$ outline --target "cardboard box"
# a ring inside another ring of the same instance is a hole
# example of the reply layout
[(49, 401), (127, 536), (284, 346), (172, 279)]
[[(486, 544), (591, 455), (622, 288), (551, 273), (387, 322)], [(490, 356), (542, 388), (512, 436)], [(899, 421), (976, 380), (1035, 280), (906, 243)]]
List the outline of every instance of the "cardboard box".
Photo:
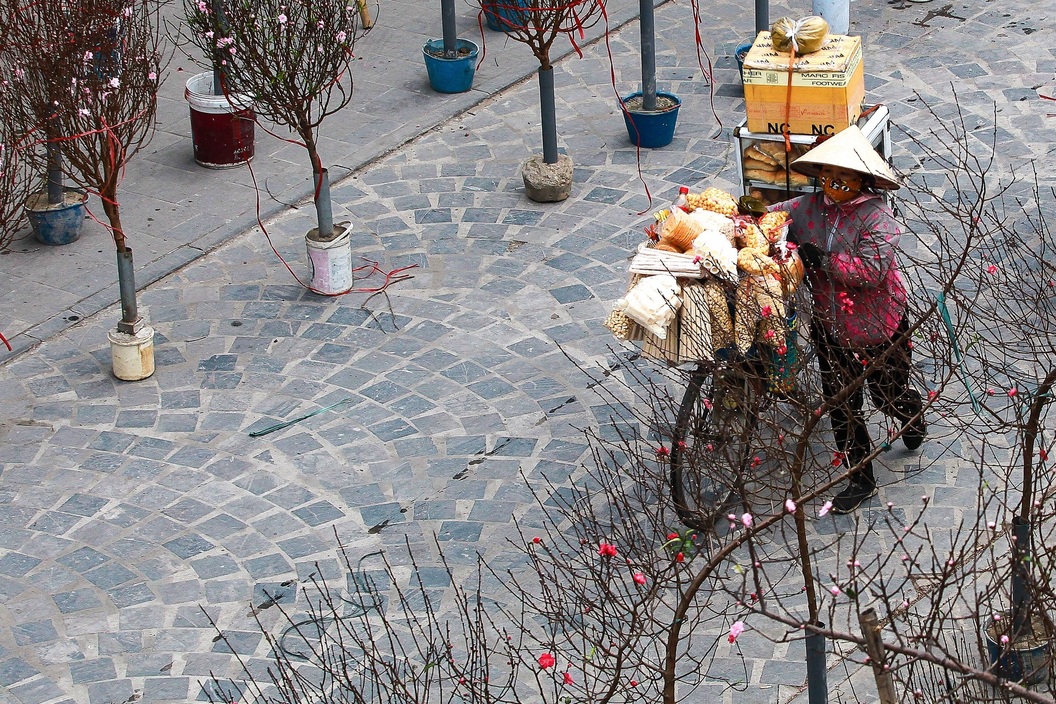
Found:
[[(744, 60), (744, 87), (748, 129), (753, 132), (780, 134), (786, 121), (792, 134), (833, 135), (858, 120), (865, 97), (864, 70), (860, 37), (831, 34), (818, 51), (794, 59), (791, 75), (789, 71), (790, 54), (773, 49), (769, 31), (762, 31)], [(788, 103), (788, 87), (791, 79), (791, 104)]]

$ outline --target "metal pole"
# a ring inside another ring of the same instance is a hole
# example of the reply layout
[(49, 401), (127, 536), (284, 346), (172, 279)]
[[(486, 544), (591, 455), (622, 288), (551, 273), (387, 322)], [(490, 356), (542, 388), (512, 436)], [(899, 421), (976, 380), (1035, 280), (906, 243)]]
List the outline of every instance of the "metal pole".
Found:
[(1022, 634), (1030, 633), (1030, 625), (1029, 610), (1030, 601), (1028, 572), (1031, 553), (1031, 524), (1018, 515), (1013, 518), (1013, 532), (1014, 544), (1011, 551), (1013, 561), (1012, 572), (1011, 601), (1013, 622), (1012, 629), (1008, 634), (1013, 639)]
[(642, 83), (643, 102), (641, 110), (654, 112), (657, 108), (656, 85), (655, 42), (655, 28), (653, 0), (640, 0), (640, 20)]
[(62, 155), (57, 143), (49, 140), (46, 144), (47, 166), (47, 183), (48, 203), (53, 206), (64, 202), (64, 192), (62, 162)]
[(455, 6), (454, 0), (441, 0), (443, 41), (445, 58), (456, 58), (457, 52), (457, 40)]
[(543, 141), (543, 159), (545, 164), (556, 164), (558, 159), (554, 75), (552, 67), (546, 69), (540, 68), (538, 74), (539, 80), (542, 137)]
[(849, 30), (849, 0), (813, 0), (812, 9), (813, 14), (822, 17), (829, 25), (831, 33), (843, 35), (847, 34)]
[(859, 621), (866, 644), (866, 649), (870, 659), (876, 683), (881, 704), (898, 704), (891, 672), (884, 667), (886, 659), (881, 631), (874, 607), (869, 607), (859, 614)]
[(756, 34), (761, 31), (767, 31), (770, 29), (769, 10), (769, 0), (755, 0), (755, 24)]
[(327, 240), (333, 236), (334, 228), (330, 187), (328, 179), (328, 170), (324, 168), (315, 175), (316, 196), (315, 201), (318, 225), (318, 234), (320, 239)]
[[(217, 24), (222, 30), (227, 28), (225, 0), (212, 0), (212, 10), (217, 20)], [(214, 61), (213, 70), (213, 95), (217, 96), (224, 95), (223, 80), (223, 70), (220, 64)]]
[[(807, 678), (809, 704), (827, 704), (826, 640), (823, 634), (808, 631), (806, 638)], [(825, 625), (818, 623), (819, 628)]]
[(137, 304), (132, 249), (126, 247), (124, 251), (117, 252), (118, 277), (122, 317), (117, 326), (117, 331), (132, 335), (136, 334), (142, 326), (142, 321), (138, 314), (138, 308)]

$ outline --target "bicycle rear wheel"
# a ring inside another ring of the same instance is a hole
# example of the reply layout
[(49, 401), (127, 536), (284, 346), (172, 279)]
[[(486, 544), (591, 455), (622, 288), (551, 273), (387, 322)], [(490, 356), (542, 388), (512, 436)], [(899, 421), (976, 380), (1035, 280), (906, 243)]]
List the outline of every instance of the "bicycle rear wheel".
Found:
[(720, 367), (713, 371), (700, 366), (692, 373), (674, 425), (670, 458), (670, 480), (673, 502), (680, 521), (689, 528), (701, 531), (713, 531), (715, 521), (734, 504), (744, 483), (751, 458), (752, 441), (758, 422), (758, 405), (761, 380), (753, 366), (746, 363)]

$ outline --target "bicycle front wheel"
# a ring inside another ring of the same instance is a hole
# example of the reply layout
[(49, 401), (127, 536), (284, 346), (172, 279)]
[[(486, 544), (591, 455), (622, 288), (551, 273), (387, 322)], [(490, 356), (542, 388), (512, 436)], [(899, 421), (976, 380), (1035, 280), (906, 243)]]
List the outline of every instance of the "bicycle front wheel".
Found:
[(712, 372), (700, 367), (692, 373), (674, 425), (670, 458), (670, 482), (674, 506), (680, 521), (689, 528), (701, 531), (713, 530), (716, 519), (725, 514), (738, 498), (751, 460), (752, 439), (757, 427), (757, 405), (760, 380), (756, 375), (736, 366), (723, 366)]

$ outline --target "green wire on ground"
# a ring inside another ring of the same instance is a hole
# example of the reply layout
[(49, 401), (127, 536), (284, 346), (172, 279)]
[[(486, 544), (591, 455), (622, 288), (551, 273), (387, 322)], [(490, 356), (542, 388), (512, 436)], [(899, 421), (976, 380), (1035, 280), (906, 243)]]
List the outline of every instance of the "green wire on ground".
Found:
[(352, 400), (350, 396), (338, 402), (286, 421), (275, 424), (259, 430), (249, 432), (249, 437), (259, 437), (285, 428), (304, 420), (333, 409)]

